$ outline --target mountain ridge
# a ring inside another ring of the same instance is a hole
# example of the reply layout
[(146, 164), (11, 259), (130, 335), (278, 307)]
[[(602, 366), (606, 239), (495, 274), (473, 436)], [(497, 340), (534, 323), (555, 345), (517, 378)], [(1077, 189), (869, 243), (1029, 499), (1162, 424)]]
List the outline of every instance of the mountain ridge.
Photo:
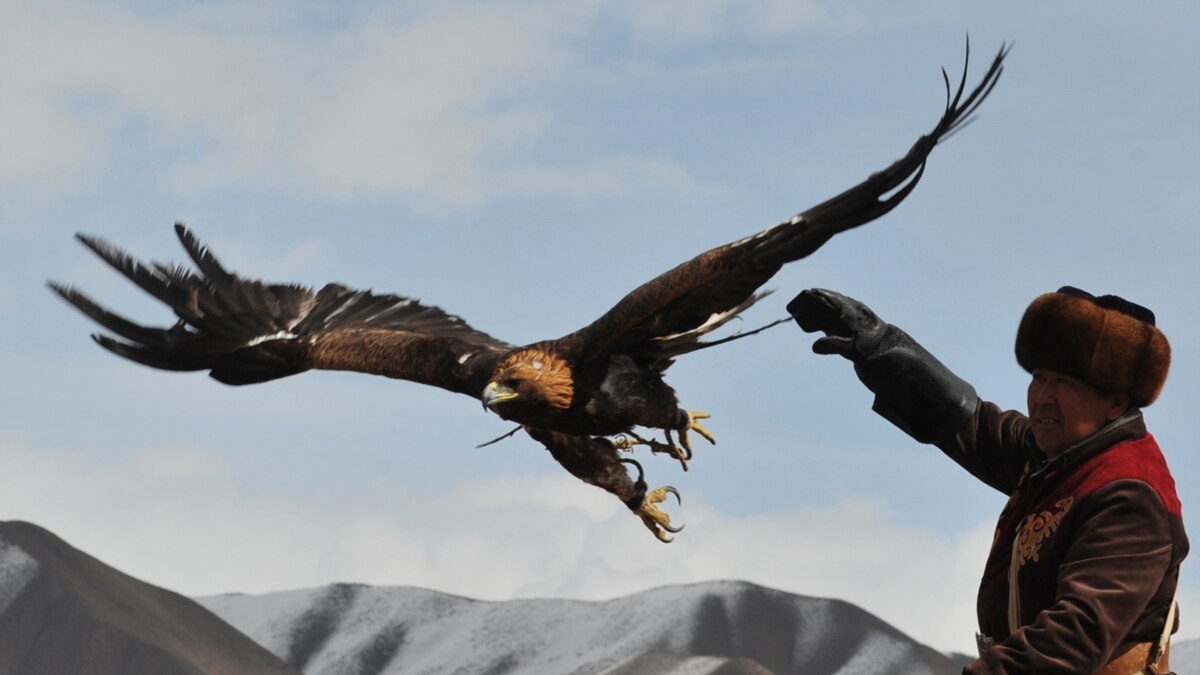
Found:
[[(863, 675), (874, 673), (958, 673), (970, 657), (940, 654), (859, 607), (841, 600), (792, 594), (745, 581), (723, 580), (661, 587), (606, 600), (538, 599), (487, 601), (411, 586), (374, 586), (346, 583), (256, 595), (235, 593), (190, 599), (117, 571), (35, 524), (0, 520), (0, 675), (227, 675), (394, 675), (555, 673), (585, 675), (781, 675), (800, 672)], [(1200, 640), (1184, 640), (1172, 645), (1171, 664), (1180, 673), (1200, 672)]]
[(42, 527), (21, 521), (0, 521), (0, 675), (42, 675), (119, 673), (127, 675), (300, 675), (292, 668), (192, 600), (171, 591), (155, 587), (116, 570), (72, 546)]
[[(958, 673), (962, 664), (916, 642), (882, 620), (845, 601), (794, 595), (743, 581), (719, 581), (663, 587), (604, 601), (550, 599), (483, 601), (412, 587), (377, 587), (346, 583), (256, 596), (228, 595), (201, 597), (196, 600), (282, 658), (312, 675), (483, 672), (577, 673), (581, 675), (640, 671), (621, 669), (647, 654), (686, 660), (705, 656), (716, 669), (742, 658), (739, 672), (804, 673)], [(383, 668), (362, 668), (361, 654), (388, 655)], [(751, 661), (762, 670), (748, 670)]]

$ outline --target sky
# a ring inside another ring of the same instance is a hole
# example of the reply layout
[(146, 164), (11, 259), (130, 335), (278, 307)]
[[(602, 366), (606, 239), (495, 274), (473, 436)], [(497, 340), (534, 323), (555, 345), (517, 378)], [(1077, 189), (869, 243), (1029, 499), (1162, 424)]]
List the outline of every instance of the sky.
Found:
[[(143, 323), (168, 326), (173, 317), (72, 240), (77, 231), (102, 236), (144, 259), (183, 262), (171, 225), (185, 221), (229, 267), (247, 276), (319, 286), (331, 281), (414, 297), (464, 317), (475, 327), (516, 345), (561, 336), (585, 325), (639, 284), (703, 251), (771, 226), (886, 167), (938, 121), (945, 97), (941, 68), (957, 81), (970, 35), (972, 86), (1002, 43), (1013, 44), (1002, 79), (971, 125), (935, 149), (921, 185), (889, 216), (839, 236), (770, 280), (777, 292), (746, 313), (745, 329), (785, 316), (786, 301), (807, 287), (831, 288), (867, 302), (1002, 407), (1022, 409), (1028, 376), (1014, 363), (1012, 338), (1031, 299), (1066, 284), (1148, 305), (1175, 349), (1169, 381), (1145, 416), (1173, 471), (1188, 523), (1200, 483), (1200, 312), (1197, 307), (1200, 195), (1200, 52), (1194, 48), (1200, 8), (1193, 3), (984, 3), (803, 0), (648, 2), (76, 2), (0, 0), (0, 519), (33, 521), (126, 573), (186, 594), (256, 593), (342, 582), (421, 586), (482, 599), (529, 597), (610, 598), (670, 583), (738, 578), (801, 594), (846, 598), (939, 650), (973, 650), (975, 590), (1004, 496), (979, 483), (933, 448), (917, 444), (870, 411), (871, 398), (842, 359), (811, 354), (812, 337), (790, 324), (678, 360), (667, 377), (686, 408), (708, 411), (717, 446), (700, 446), (686, 474), (670, 459), (639, 454), (651, 486), (674, 484), (683, 500), (667, 508), (687, 529), (663, 546), (612, 496), (569, 477), (536, 442), (522, 436), (476, 449), (512, 427), (462, 395), (382, 378), (322, 371), (246, 388), (226, 387), (201, 374), (162, 373), (117, 359), (90, 342), (93, 324), (45, 289), (49, 278), (77, 285), (107, 306)], [(1182, 637), (1200, 637), (1200, 566), (1186, 562), (1181, 595)]]

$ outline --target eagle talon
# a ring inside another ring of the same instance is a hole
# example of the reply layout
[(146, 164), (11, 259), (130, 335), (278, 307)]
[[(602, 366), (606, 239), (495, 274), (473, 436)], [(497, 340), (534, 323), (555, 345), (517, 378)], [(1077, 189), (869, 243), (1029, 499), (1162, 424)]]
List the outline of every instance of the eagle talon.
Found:
[(646, 494), (642, 506), (635, 511), (650, 531), (662, 542), (669, 543), (674, 539), (667, 534), (676, 534), (684, 529), (683, 525), (676, 526), (671, 524), (669, 515), (659, 509), (655, 505), (664, 502), (668, 494), (673, 494), (680, 505), (682, 500), (679, 493), (673, 486), (664, 486)]
[(681, 462), (684, 472), (688, 469), (687, 462), (692, 456), (690, 450), (682, 450), (676, 445), (667, 430), (667, 444), (657, 440), (644, 438), (631, 431), (616, 435), (609, 440), (615, 449), (623, 451), (632, 451), (636, 446), (641, 445), (648, 446), (653, 454), (667, 454)]
[(644, 472), (640, 463), (633, 459), (621, 458), (619, 462), (635, 466), (638, 476), (634, 483), (634, 493), (625, 503), (642, 521), (659, 540), (668, 544), (674, 539), (667, 534), (675, 534), (683, 530), (683, 525), (675, 526), (671, 524), (669, 515), (654, 506), (665, 501), (668, 494), (674, 495), (678, 504), (682, 503), (680, 493), (672, 486), (665, 486), (648, 493), (646, 491), (647, 485), (644, 480)]
[(644, 439), (632, 431), (628, 431), (617, 435), (609, 439), (615, 449), (623, 451), (632, 451), (637, 445), (646, 445), (653, 448), (655, 441)]
[(619, 462), (632, 465), (638, 470), (638, 478), (634, 481), (633, 492), (631, 496), (625, 501), (626, 506), (636, 513), (640, 510), (645, 501), (647, 486), (644, 480), (644, 471), (640, 463), (630, 458), (618, 458)]
[(684, 471), (688, 471), (688, 463), (692, 458), (693, 454), (688, 444), (684, 441), (684, 437), (681, 430), (680, 437), (681, 444), (677, 445), (671, 435), (670, 429), (664, 431), (667, 442), (666, 444), (658, 444), (658, 447), (652, 447), (652, 452), (662, 452), (668, 454), (673, 458), (679, 461)]

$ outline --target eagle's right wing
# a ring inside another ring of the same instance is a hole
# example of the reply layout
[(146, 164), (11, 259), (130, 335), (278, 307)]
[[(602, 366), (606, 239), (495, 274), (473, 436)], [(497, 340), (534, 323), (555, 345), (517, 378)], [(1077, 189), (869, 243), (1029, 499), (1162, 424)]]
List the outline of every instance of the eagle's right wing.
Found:
[(132, 322), (104, 308), (73, 287), (51, 282), (50, 288), (117, 337), (101, 334), (92, 336), (101, 346), (125, 358), (156, 368), (183, 371), (208, 370), (213, 378), (229, 384), (251, 384), (315, 369), (356, 371), (418, 382), (477, 397), (484, 388), (498, 357), (513, 346), (470, 327), (463, 319), (416, 300), (394, 295), (379, 295), (330, 283), (318, 292), (296, 284), (272, 284), (228, 272), (182, 223), (175, 230), (200, 273), (181, 266), (144, 265), (119, 249), (99, 239), (78, 234), (78, 238), (106, 262), (174, 311), (179, 320), (170, 328), (147, 327)]

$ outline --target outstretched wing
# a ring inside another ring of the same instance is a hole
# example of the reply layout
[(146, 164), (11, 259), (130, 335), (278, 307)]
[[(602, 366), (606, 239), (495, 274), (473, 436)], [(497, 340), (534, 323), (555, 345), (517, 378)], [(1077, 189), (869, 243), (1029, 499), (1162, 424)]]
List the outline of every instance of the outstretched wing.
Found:
[(965, 96), (966, 69), (954, 95), (945, 72), (947, 100), (943, 116), (930, 132), (920, 137), (905, 156), (846, 191), (758, 234), (708, 251), (638, 287), (592, 324), (555, 342), (556, 350), (579, 362), (606, 352), (644, 349), (662, 360), (700, 347), (699, 338), (752, 305), (761, 296), (754, 293), (786, 263), (808, 256), (839, 232), (862, 225), (888, 213), (909, 195), (923, 175), (928, 156), (936, 145), (969, 122), (973, 113), (997, 83), (1008, 48), (1003, 45), (979, 85)]
[(116, 337), (98, 333), (92, 337), (103, 347), (125, 358), (156, 368), (183, 371), (208, 370), (215, 379), (232, 385), (267, 381), (313, 369), (356, 371), (415, 381), (474, 396), (483, 390), (496, 359), (512, 346), (474, 329), (460, 318), (409, 298), (354, 290), (331, 283), (317, 292), (296, 284), (274, 284), (230, 274), (184, 225), (176, 224), (176, 233), (199, 271), (156, 263), (146, 266), (119, 249), (99, 239), (79, 234), (78, 239), (123, 275), (172, 309), (179, 319), (171, 328), (143, 327), (104, 308), (73, 287), (51, 282), (49, 287)]

